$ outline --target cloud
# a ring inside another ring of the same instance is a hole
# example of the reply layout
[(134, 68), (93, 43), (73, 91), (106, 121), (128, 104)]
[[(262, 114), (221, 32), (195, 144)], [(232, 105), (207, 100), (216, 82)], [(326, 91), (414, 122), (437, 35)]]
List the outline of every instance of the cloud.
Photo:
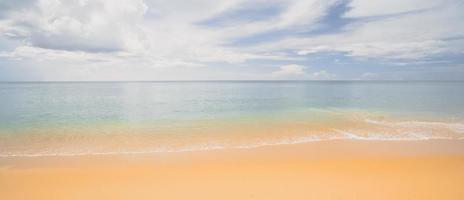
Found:
[[(363, 62), (382, 63), (404, 63), (403, 67), (425, 60), (429, 63), (438, 60), (455, 59), (450, 62), (462, 62), (459, 58), (464, 52), (464, 5), (458, 0), (432, 0), (424, 2), (419, 0), (407, 0), (397, 1), (381, 0), (373, 2), (366, 0), (269, 0), (216, 0), (168, 1), (160, 0), (19, 0), (17, 1), (0, 1), (0, 64), (19, 65), (45, 63), (55, 70), (60, 70), (62, 66), (69, 66), (68, 70), (90, 66), (124, 66), (136, 68), (174, 68), (182, 73), (181, 68), (202, 67), (210, 69), (210, 73), (229, 67), (226, 71), (239, 77), (251, 71), (257, 73), (250, 77), (268, 77), (270, 72), (258, 67), (265, 65), (279, 66), (283, 63), (304, 63), (310, 66), (326, 66), (334, 63), (318, 63), (321, 55), (332, 56), (330, 60), (338, 60), (355, 65)], [(313, 71), (303, 65), (285, 65), (273, 73), (273, 79), (285, 76), (312, 79), (334, 79), (350, 73), (347, 65), (336, 69)], [(42, 77), (52, 73), (47, 73), (45, 67)]]
[(446, 0), (431, 0), (427, 1), (419, 0), (410, 0), (398, 1), (393, 3), (390, 1), (380, 1), (358, 0), (351, 0), (348, 5), (351, 9), (345, 14), (345, 17), (364, 17), (379, 16), (396, 14), (401, 13), (405, 13), (417, 11), (421, 11), (437, 7), (446, 2)]
[(305, 66), (294, 64), (290, 64), (288, 65), (284, 65), (279, 67), (279, 70), (273, 72), (273, 75), (278, 76), (299, 76), (307, 74), (304, 72)]
[(334, 74), (330, 73), (325, 70), (321, 70), (321, 71), (314, 72), (308, 75), (309, 79), (318, 80), (331, 80), (336, 78), (337, 76)]
[[(271, 42), (276, 39), (285, 38), (285, 36), (307, 32), (315, 28), (317, 28), (316, 23), (327, 14), (328, 9), (337, 4), (338, 0), (329, 0), (325, 1), (313, 0), (291, 0), (289, 1), (276, 1), (280, 3), (285, 4), (284, 9), (279, 12), (275, 16), (271, 16), (266, 20), (246, 22), (235, 21), (235, 23), (228, 23), (233, 25), (232, 26), (226, 27), (221, 27), (221, 32), (225, 35), (227, 39), (232, 41), (232, 45), (236, 43), (240, 45), (250, 43), (252, 44), (265, 38), (270, 38), (267, 42)], [(266, 2), (262, 2), (261, 3), (266, 4)]]
[(9, 1), (3, 0), (5, 1), (0, 1), (0, 19), (8, 16), (9, 13), (13, 11), (22, 10), (29, 7), (29, 6), (33, 5), (35, 0), (21, 0)]
[(366, 72), (361, 75), (361, 79), (366, 80), (376, 79), (379, 78), (379, 74), (377, 73)]
[[(453, 53), (464, 53), (464, 31), (464, 13), (460, 10), (464, 10), (464, 4), (453, 1), (429, 1), (420, 7), (414, 7), (416, 0), (404, 0), (396, 6), (386, 6), (386, 11), (370, 9), (374, 5), (368, 1), (354, 1), (348, 5), (353, 6), (343, 17), (352, 20), (336, 33), (293, 37), (278, 41), (258, 45), (253, 48), (278, 51), (282, 49), (292, 49), (296, 54), (305, 56), (317, 53), (340, 52), (352, 57), (363, 58), (398, 59), (408, 59), (413, 60)], [(375, 4), (384, 5), (382, 4), (397, 5), (389, 1), (376, 1)]]
[[(292, 50), (299, 55), (306, 55), (323, 52), (342, 52), (354, 57), (377, 57), (397, 59), (417, 59), (448, 52), (460, 52), (464, 48), (454, 45), (446, 39), (464, 37), (463, 14), (459, 11), (464, 9), (463, 5), (452, 1), (433, 0), (418, 4), (418, 0), (406, 0), (396, 3), (385, 1), (372, 2), (363, 0), (352, 0), (347, 4), (340, 0), (321, 1), (315, 0), (299, 0), (283, 1), (275, 0), (270, 2), (237, 0), (212, 2), (201, 0), (189, 2), (182, 1), (134, 0), (117, 0), (113, 1), (101, 0), (88, 1), (76, 0), (68, 1), (42, 0), (26, 5), (25, 0), (15, 3), (3, 3), (3, 9), (8, 17), (0, 23), (0, 31), (8, 37), (21, 39), (28, 45), (48, 49), (93, 52), (114, 52), (119, 51), (142, 52), (148, 56), (174, 57), (201, 62), (243, 62), (250, 59), (269, 58), (284, 50)], [(338, 24), (341, 19), (346, 19), (336, 33), (313, 35), (293, 35), (300, 33), (310, 32), (319, 28), (327, 30), (327, 26)], [(267, 37), (260, 45), (228, 47), (224, 44), (236, 41), (257, 41)], [(202, 26), (201, 22), (216, 21), (207, 27)], [(259, 11), (259, 15), (251, 15), (252, 11)], [(332, 15), (338, 18), (323, 18)], [(335, 10), (331, 9), (335, 7), (345, 7)]]
[(147, 8), (142, 0), (131, 1), (127, 0), (106, 1), (102, 0), (84, 1), (63, 1), (41, 0), (25, 11), (20, 11), (11, 13), (7, 21), (9, 26), (3, 27), (5, 34), (15, 38), (23, 39), (32, 46), (49, 49), (73, 51), (103, 52), (120, 51), (139, 47), (142, 42), (143, 32), (139, 24)]
[(312, 72), (308, 72), (307, 70), (309, 67), (301, 65), (293, 64), (287, 64), (289, 65), (285, 65), (278, 67), (280, 68), (276, 71), (272, 72), (272, 75), (277, 78), (294, 78), (312, 80), (331, 80), (336, 78), (338, 77), (334, 74), (330, 73), (325, 70), (323, 70)]
[(251, 23), (251, 22), (264, 21), (277, 17), (285, 8), (284, 4), (280, 2), (275, 2), (267, 3), (256, 1), (246, 1), (238, 3), (227, 10), (209, 18), (198, 23), (200, 25), (212, 27), (227, 27), (234, 26), (234, 24)]
[(336, 51), (340, 52), (344, 52), (347, 56), (366, 58), (400, 59), (417, 59), (424, 58), (444, 52), (450, 49), (446, 49), (446, 42), (438, 40), (426, 40), (428, 41), (394, 43), (378, 41), (380, 42), (373, 42), (359, 43), (340, 45), (327, 46), (327, 45), (313, 47), (297, 51), (297, 55), (308, 55), (316, 53)]
[[(124, 0), (110, 1), (106, 0), (84, 1), (73, 0), (69, 1), (41, 0), (24, 10), (16, 10), (9, 13), (6, 19), (0, 21), (0, 32), (6, 37), (22, 41), (22, 45), (8, 54), (16, 56), (24, 56), (28, 59), (34, 59), (34, 52), (36, 58), (45, 54), (53, 54), (49, 59), (68, 57), (74, 59), (80, 58), (84, 61), (93, 54), (108, 59), (119, 60), (120, 54), (129, 54), (140, 58), (133, 65), (146, 65), (156, 66), (167, 61), (174, 63), (195, 63), (202, 66), (204, 62), (224, 62), (239, 63), (248, 59), (270, 57), (266, 55), (261, 56), (246, 52), (237, 51), (220, 45), (221, 38), (219, 33), (199, 28), (193, 23), (233, 5), (233, 1), (222, 1), (215, 4), (207, 1), (187, 2), (166, 2), (162, 1)], [(23, 52), (27, 48), (27, 53)], [(60, 52), (58, 57), (56, 52)]]

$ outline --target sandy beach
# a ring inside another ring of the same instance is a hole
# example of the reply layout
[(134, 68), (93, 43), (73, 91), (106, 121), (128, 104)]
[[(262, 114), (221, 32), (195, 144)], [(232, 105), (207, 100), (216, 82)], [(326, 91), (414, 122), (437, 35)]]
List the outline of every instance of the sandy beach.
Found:
[(289, 145), (280, 145), (248, 149), (218, 150), (191, 152), (97, 156), (13, 157), (0, 159), (0, 198), (12, 200), (19, 199), (457, 199), (464, 199), (464, 140), (386, 141), (369, 141), (335, 140)]
[(464, 0), (329, 0), (251, 0), (0, 0), (0, 200), (464, 200)]

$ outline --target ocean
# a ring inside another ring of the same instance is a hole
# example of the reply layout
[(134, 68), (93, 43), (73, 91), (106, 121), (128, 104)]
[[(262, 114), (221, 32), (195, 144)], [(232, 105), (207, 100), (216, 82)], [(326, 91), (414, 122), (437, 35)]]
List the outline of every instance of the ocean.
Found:
[(59, 156), (169, 152), (235, 148), (251, 148), (270, 145), (278, 145), (339, 139), (362, 140), (417, 140), (440, 139), (464, 139), (464, 82), (415, 81), (198, 81), (168, 81), (164, 82), (54, 82), (0, 83), (0, 156)]

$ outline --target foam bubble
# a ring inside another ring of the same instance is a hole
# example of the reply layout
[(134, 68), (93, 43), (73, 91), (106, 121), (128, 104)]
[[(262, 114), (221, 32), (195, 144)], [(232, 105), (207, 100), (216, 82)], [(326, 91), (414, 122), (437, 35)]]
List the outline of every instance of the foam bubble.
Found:
[(369, 119), (365, 119), (365, 122), (372, 124), (379, 125), (396, 127), (413, 128), (439, 128), (448, 129), (455, 132), (460, 133), (464, 133), (464, 124), (462, 123), (450, 123), (446, 122), (430, 121), (404, 121), (396, 122), (388, 121), (384, 121)]

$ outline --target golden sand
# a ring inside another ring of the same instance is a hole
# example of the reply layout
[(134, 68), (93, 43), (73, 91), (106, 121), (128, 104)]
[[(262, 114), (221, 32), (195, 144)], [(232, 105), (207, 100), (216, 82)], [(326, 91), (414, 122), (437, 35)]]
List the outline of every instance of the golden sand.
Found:
[(368, 199), (464, 199), (464, 141), (460, 140), (394, 141), (361, 141), (341, 140), (337, 141), (314, 142), (302, 144), (273, 146), (249, 149), (222, 150), (176, 153), (162, 153), (138, 155), (13, 158), (0, 158), (0, 199), (10, 200), (21, 199), (178, 199)]

